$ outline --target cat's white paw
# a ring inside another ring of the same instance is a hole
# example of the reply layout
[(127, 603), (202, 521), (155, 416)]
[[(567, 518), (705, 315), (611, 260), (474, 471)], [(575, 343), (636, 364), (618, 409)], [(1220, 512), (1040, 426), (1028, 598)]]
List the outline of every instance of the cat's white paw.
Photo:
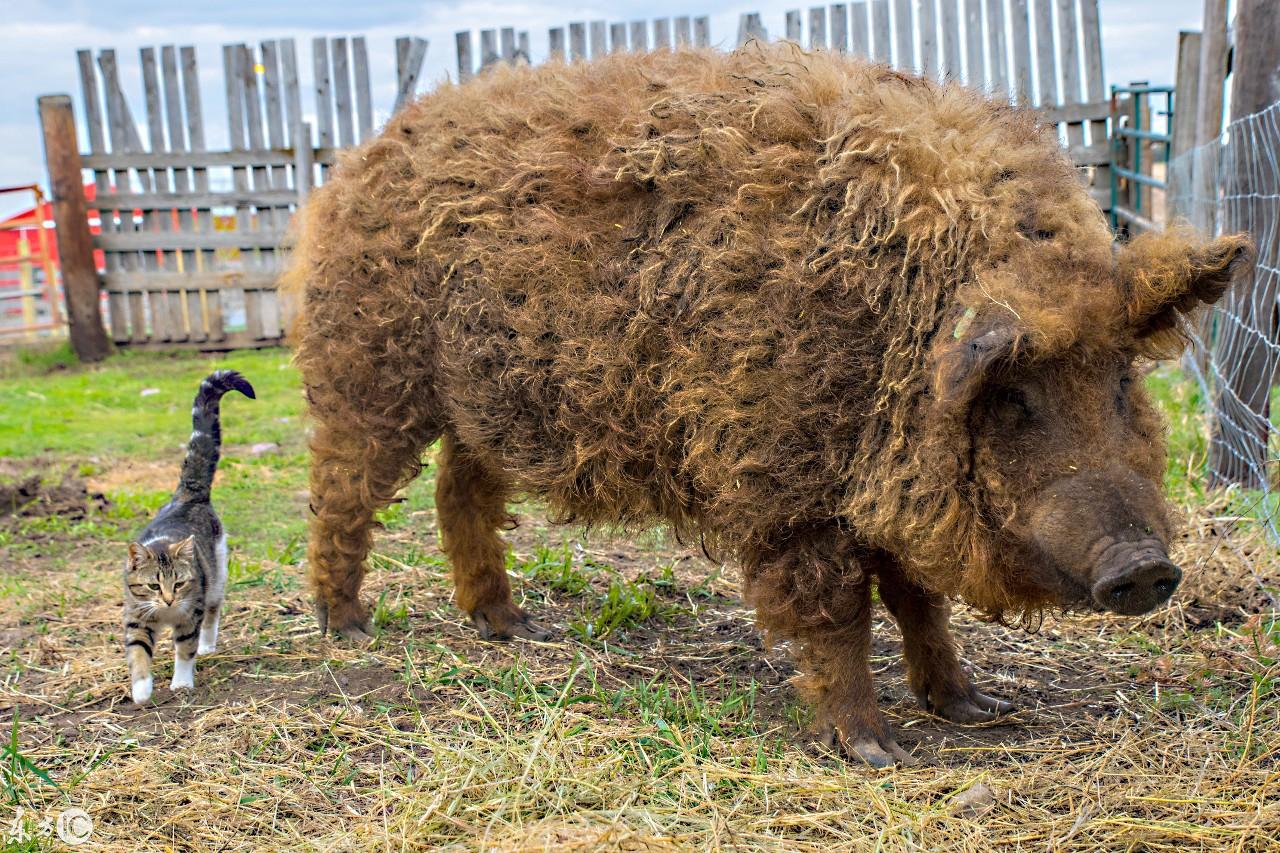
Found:
[(205, 624), (201, 626), (198, 646), (197, 651), (197, 655), (208, 655), (216, 652), (218, 636), (218, 625), (216, 619), (210, 624)]
[(144, 679), (137, 680), (132, 683), (131, 692), (133, 702), (140, 705), (146, 703), (152, 695), (153, 689), (153, 678), (149, 676)]
[(186, 662), (180, 659), (175, 662), (174, 674), (170, 686), (170, 690), (189, 689), (194, 689), (194, 677), (195, 659), (194, 657)]

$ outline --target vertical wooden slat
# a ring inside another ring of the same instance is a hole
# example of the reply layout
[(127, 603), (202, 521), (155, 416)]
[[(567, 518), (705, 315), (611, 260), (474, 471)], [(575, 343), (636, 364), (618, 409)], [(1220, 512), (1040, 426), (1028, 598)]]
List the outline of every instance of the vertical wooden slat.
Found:
[[(161, 60), (166, 122), (170, 151), (187, 151), (184, 130), (181, 97), (181, 86), (177, 61), (177, 53), (174, 45), (164, 45), (161, 52)], [(173, 186), (175, 191), (180, 193), (189, 191), (190, 185), (188, 169), (173, 169)]]
[[(137, 53), (141, 60), (143, 92), (146, 98), (148, 136), (155, 140), (156, 127), (160, 127), (159, 106), (159, 86), (156, 81), (155, 51), (146, 46)], [(116, 101), (116, 115), (128, 124), (122, 129), (124, 138), (133, 151), (146, 151), (137, 135), (137, 130), (116, 76), (115, 53), (111, 53), (110, 74), (108, 81), (108, 107), (110, 112), (111, 102)], [(144, 297), (151, 314), (152, 335), (161, 342), (174, 340), (173, 323), (170, 317), (168, 292), (153, 292)], [(142, 221), (139, 225), (131, 209), (127, 214), (134, 228), (144, 231), (159, 231), (166, 224), (154, 211), (142, 206)], [(156, 188), (163, 191), (168, 182), (162, 169), (158, 178), (164, 182), (157, 187), (157, 175), (146, 169), (137, 169), (138, 184), (142, 187), (142, 192), (150, 192)], [(155, 251), (138, 252), (138, 262), (143, 270), (160, 270), (160, 260)], [(159, 131), (160, 149), (164, 150), (164, 131)], [(109, 76), (104, 67), (104, 77)]]
[[(140, 51), (150, 148), (152, 152), (165, 152), (168, 147), (165, 137), (162, 95), (154, 47), (143, 47)], [(150, 296), (154, 321), (163, 328), (162, 339), (179, 342), (187, 339), (180, 291), (153, 291)], [(177, 272), (179, 268), (176, 254), (172, 252), (146, 252), (143, 256), (145, 269)], [(144, 210), (144, 226), (148, 231), (167, 232), (172, 230), (171, 210)], [(164, 169), (152, 169), (152, 184), (157, 193), (166, 193), (172, 190), (168, 172)]]
[[(1060, 96), (1063, 104), (1073, 104), (1081, 102), (1082, 94), (1080, 64), (1079, 38), (1075, 10), (1075, 0), (1058, 0), (1058, 35), (1061, 79)], [(1071, 122), (1066, 125), (1068, 146), (1079, 146), (1084, 144), (1084, 124), (1080, 122)]]
[(702, 48), (706, 48), (710, 46), (710, 19), (706, 16), (699, 16), (694, 18), (692, 22), (693, 32), (693, 43), (695, 47)]
[(504, 27), (499, 30), (500, 52), (502, 61), (509, 63), (514, 62), (516, 50), (516, 35), (514, 27)]
[(686, 48), (690, 46), (692, 42), (691, 18), (688, 16), (678, 16), (674, 18), (674, 30), (675, 40), (677, 48)]
[[(98, 63), (103, 79), (107, 125), (113, 151), (139, 152), (143, 149), (132, 116), (120, 85), (114, 49), (105, 49), (99, 52)], [(135, 177), (143, 192), (151, 192), (150, 176), (140, 168), (131, 173), (130, 170), (115, 170), (114, 175), (117, 191), (128, 192)], [(129, 294), (131, 321), (135, 336), (146, 327), (146, 298), (140, 291)], [(146, 262), (142, 253), (134, 252), (118, 253), (119, 261), (125, 271), (136, 271), (142, 269)], [(138, 225), (131, 209), (119, 211), (119, 231), (137, 231)]]
[[(262, 101), (260, 96), (254, 51), (246, 45), (238, 45), (239, 69), (243, 76), (242, 92), (249, 149), (261, 151), (266, 147), (263, 124)], [(274, 336), (266, 321), (265, 299), (261, 290), (255, 288), (244, 291), (247, 332), (256, 340)], [(249, 261), (244, 262), (246, 268), (275, 269), (275, 252), (269, 249), (255, 249), (249, 253)], [(272, 208), (258, 208), (256, 212), (257, 226), (255, 230), (275, 230), (277, 223), (275, 212)], [(270, 188), (269, 167), (255, 166), (251, 171), (253, 189), (262, 190)], [(253, 214), (246, 208), (247, 218), (253, 228)]]
[(937, 22), (936, 5), (938, 0), (920, 0), (918, 28), (920, 32), (920, 64), (921, 72), (925, 77), (937, 78), (941, 66), (938, 55)]
[(889, 63), (891, 59), (891, 39), (889, 5), (889, 0), (871, 0), (873, 56), (876, 62)]
[(480, 34), (480, 66), (481, 70), (488, 68), (500, 60), (496, 31), (492, 29), (481, 29)]
[(294, 173), (295, 179), (294, 186), (297, 193), (299, 210), (304, 205), (312, 189), (314, 176), (313, 147), (311, 137), (311, 124), (301, 121), (294, 129)]
[[(91, 153), (105, 153), (106, 147), (102, 107), (91, 53), (87, 50), (78, 50), (77, 54), (88, 139)], [(127, 296), (124, 292), (108, 291), (109, 321), (113, 340), (119, 343), (127, 342), (131, 337)], [(106, 170), (94, 170), (94, 177), (97, 200), (94, 206), (98, 209), (101, 233), (112, 233), (116, 231), (115, 212), (106, 208), (111, 178)], [(119, 254), (112, 252), (104, 254), (107, 271), (118, 271), (121, 267)], [(134, 331), (139, 335), (145, 335), (145, 328), (139, 325)]]
[(586, 24), (582, 22), (571, 22), (569, 26), (570, 46), (570, 57), (572, 61), (580, 61), (588, 58)]
[[(1084, 85), (1085, 101), (1096, 103), (1105, 101), (1107, 96), (1102, 57), (1098, 0), (1080, 0), (1080, 19), (1085, 77)], [(1089, 145), (1094, 146), (1107, 142), (1108, 137), (1106, 119), (1097, 119), (1088, 123)], [(1095, 187), (1110, 187), (1110, 168), (1104, 164), (1094, 169), (1093, 181)], [(1194, 93), (1190, 102), (1195, 103)]]
[(949, 80), (958, 81), (962, 79), (962, 70), (959, 7), (960, 0), (939, 0), (941, 11), (942, 46), (943, 50), (942, 66), (944, 78)]
[(742, 13), (739, 19), (738, 46), (742, 46), (753, 40), (764, 43), (768, 41), (768, 36), (759, 13)]
[(785, 13), (785, 26), (786, 40), (794, 42), (797, 44), (802, 44), (802, 18), (800, 10), (790, 10)]
[(358, 131), (358, 141), (362, 143), (372, 137), (374, 124), (371, 85), (366, 37), (358, 36), (351, 40), (352, 57)]
[(289, 145), (295, 145), (295, 129), (299, 127), (302, 121), (301, 98), (295, 41), (291, 37), (279, 40), (278, 46), (281, 68), (281, 77)]
[(786, 22), (783, 26), (783, 32), (786, 32), (786, 41), (795, 41), (797, 45), (804, 44), (804, 24), (800, 17), (800, 9), (787, 9)]
[(627, 26), (625, 22), (617, 22), (610, 24), (609, 28), (610, 40), (610, 51), (615, 52), (626, 51), (628, 46), (627, 43)]
[(286, 148), (285, 124), (282, 106), (282, 96), (279, 63), (278, 45), (273, 39), (261, 42), (261, 62), (263, 66), (263, 84), (265, 96), (267, 139), (271, 148)]
[(853, 55), (866, 59), (871, 59), (870, 34), (868, 19), (868, 10), (866, 0), (858, 0), (849, 4), (850, 18), (850, 50)]
[(633, 51), (644, 52), (648, 50), (648, 38), (646, 22), (642, 20), (638, 20), (630, 22), (630, 46)]
[[(474, 72), (474, 64), (472, 56), (472, 41), (470, 31), (458, 31), (455, 36), (457, 55), (458, 81), (462, 83), (472, 79)], [(323, 140), (323, 128), (320, 134)]]
[[(183, 81), (183, 96), (186, 115), (188, 146), (192, 152), (205, 151), (205, 142), (202, 107), (198, 75), (197, 57), (193, 46), (183, 46), (179, 50)], [(201, 313), (205, 316), (204, 326), (207, 339), (211, 341), (222, 341), (225, 337), (221, 290), (210, 290), (201, 294)], [(207, 234), (212, 232), (212, 220), (210, 210), (200, 209), (195, 212), (195, 230), (199, 233)], [(196, 193), (208, 193), (209, 185), (207, 170), (195, 167), (192, 177)], [(196, 257), (197, 269), (202, 271), (215, 269), (214, 251), (202, 250)]]
[[(99, 66), (102, 73), (106, 97), (107, 115), (113, 150), (143, 152), (142, 143), (119, 81), (118, 69), (114, 49), (103, 49), (99, 56)], [(138, 176), (140, 180), (145, 180), (146, 176), (140, 170)]]
[(1028, 0), (1010, 0), (1010, 25), (1013, 65), (1012, 87), (1016, 104), (1029, 106), (1034, 103), (1031, 52), (1031, 33)]
[(988, 36), (989, 60), (988, 64), (990, 87), (993, 92), (1007, 96), (1009, 91), (1007, 36), (1004, 10), (1004, 0), (986, 0), (986, 13)]
[(966, 79), (969, 86), (979, 89), (986, 89), (986, 71), (983, 51), (984, 47), (984, 36), (982, 16), (982, 0), (966, 0), (965, 17), (966, 61)]
[(670, 18), (660, 18), (654, 20), (653, 24), (654, 32), (654, 50), (669, 50), (672, 46)]
[(348, 39), (344, 37), (336, 37), (331, 40), (333, 87), (337, 122), (338, 144), (345, 148), (355, 144), (355, 135), (354, 112), (352, 100)]
[[(245, 68), (246, 52), (243, 45), (223, 45), (223, 55), (228, 121), (232, 150), (247, 150), (250, 146), (247, 136), (247, 122), (245, 112)], [(260, 334), (256, 301), (253, 305), (248, 292), (242, 292), (248, 334), (256, 339)], [(250, 178), (247, 168), (235, 166), (232, 170), (234, 189), (246, 194), (250, 186)], [(240, 234), (251, 229), (250, 211), (243, 205), (236, 205), (235, 228)], [(237, 262), (230, 263), (230, 270), (242, 270), (244, 262), (242, 255)]]
[(598, 58), (604, 56), (607, 52), (607, 25), (605, 21), (601, 20), (595, 20), (590, 22), (589, 26), (590, 30), (590, 42), (591, 58)]
[[(284, 115), (280, 76), (278, 43), (272, 39), (261, 43), (261, 63), (263, 67), (264, 101), (268, 145), (273, 149), (282, 149), (286, 147)], [(264, 289), (259, 293), (264, 339), (278, 338), (280, 334), (280, 316), (278, 296), (274, 289)], [(272, 190), (285, 190), (289, 188), (288, 167), (280, 166), (269, 169), (269, 183)], [(280, 230), (289, 223), (290, 216), (289, 205), (271, 208), (269, 224)], [(276, 270), (281, 268), (283, 259), (280, 251), (262, 250), (260, 254), (260, 265), (265, 268)]]
[(809, 49), (823, 49), (827, 47), (826, 36), (826, 16), (824, 7), (819, 6), (810, 8), (809, 13)]
[(1039, 96), (1037, 103), (1043, 107), (1059, 104), (1052, 18), (1052, 10), (1053, 0), (1035, 0), (1036, 55)]
[(848, 5), (843, 3), (831, 4), (829, 11), (830, 33), (830, 43), (833, 49), (841, 53), (847, 53), (849, 49), (848, 40), (849, 35), (848, 28)]
[(333, 116), (331, 72), (327, 37), (313, 38), (313, 67), (318, 139), (319, 147), (332, 148), (335, 142)]
[(397, 95), (393, 109), (394, 113), (416, 97), (416, 87), (428, 47), (428, 41), (417, 37), (403, 37), (397, 39)]
[(564, 61), (566, 58), (566, 52), (565, 29), (561, 27), (554, 27), (549, 29), (549, 58), (553, 61)]
[[(1196, 31), (1183, 31), (1179, 32), (1173, 125), (1171, 130), (1172, 142), (1171, 160), (1191, 151), (1194, 146), (1197, 94), (1199, 79), (1199, 62), (1201, 50), (1201, 34)], [(1096, 73), (1088, 67), (1089, 90), (1089, 100), (1093, 100), (1093, 79)], [(1088, 30), (1087, 25), (1085, 29), (1086, 45), (1088, 44)], [(1086, 62), (1088, 66), (1090, 59), (1086, 48)], [(1180, 211), (1180, 215), (1186, 215), (1186, 211)], [(1101, 78), (1100, 69), (1097, 76)]]
[(895, 18), (896, 44), (897, 54), (895, 60), (895, 67), (910, 71), (916, 67), (914, 49), (915, 23), (913, 19), (913, 0), (895, 0)]
[[(161, 49), (161, 62), (169, 142), (169, 150), (174, 151), (188, 151), (184, 130), (176, 48), (170, 44)], [(188, 339), (199, 342), (208, 339), (203, 315), (201, 293), (197, 290), (184, 290), (179, 292), (179, 311), (185, 316)], [(176, 230), (189, 233), (195, 231), (194, 214), (189, 210), (176, 210), (165, 214), (171, 217)], [(197, 270), (196, 252), (189, 251), (175, 252), (176, 267), (179, 271), (191, 273)], [(173, 169), (173, 185), (176, 193), (190, 192), (191, 186), (187, 169)]]

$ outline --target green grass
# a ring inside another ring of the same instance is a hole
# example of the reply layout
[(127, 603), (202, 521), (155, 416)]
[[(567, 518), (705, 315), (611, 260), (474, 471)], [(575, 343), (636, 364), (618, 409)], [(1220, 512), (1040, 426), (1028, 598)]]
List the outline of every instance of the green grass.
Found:
[(272, 349), (198, 358), (156, 353), (124, 352), (97, 366), (82, 366), (50, 372), (46, 359), (24, 359), (20, 352), (3, 374), (5, 403), (0, 409), (0, 457), (30, 458), (45, 456), (128, 456), (143, 459), (165, 459), (179, 450), (189, 434), (191, 402), (201, 379), (215, 369), (237, 369), (255, 386), (258, 399), (252, 402), (232, 393), (223, 403), (224, 440), (230, 443), (272, 443), (300, 447), (300, 418), (304, 407), (299, 376), (285, 350)]

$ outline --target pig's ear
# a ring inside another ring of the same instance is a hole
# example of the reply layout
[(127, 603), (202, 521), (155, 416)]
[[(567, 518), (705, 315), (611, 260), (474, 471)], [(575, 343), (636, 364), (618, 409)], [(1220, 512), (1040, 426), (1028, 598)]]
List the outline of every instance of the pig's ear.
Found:
[(1212, 304), (1222, 297), (1228, 287), (1252, 256), (1252, 246), (1244, 235), (1223, 236), (1208, 244), (1194, 242), (1185, 230), (1174, 230), (1165, 233), (1142, 235), (1120, 251), (1118, 263), (1121, 284), (1124, 289), (1126, 319), (1136, 338), (1140, 340), (1167, 336), (1178, 328), (1180, 316), (1191, 313), (1202, 304)]
[(975, 398), (997, 364), (1013, 359), (1019, 347), (1021, 335), (1012, 316), (1001, 309), (988, 316), (980, 316), (971, 306), (953, 323), (945, 323), (940, 333), (947, 335), (936, 346), (934, 352), (934, 402), (944, 409), (965, 408)]

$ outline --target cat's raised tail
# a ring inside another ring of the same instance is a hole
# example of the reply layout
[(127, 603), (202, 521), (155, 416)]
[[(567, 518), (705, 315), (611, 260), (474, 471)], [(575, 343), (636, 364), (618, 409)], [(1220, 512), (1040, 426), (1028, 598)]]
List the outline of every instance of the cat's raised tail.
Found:
[(212, 373), (202, 381), (194, 400), (192, 411), (192, 431), (181, 473), (176, 499), (185, 502), (209, 500), (214, 475), (220, 456), (221, 433), (220, 420), (220, 399), (226, 393), (234, 389), (251, 399), (256, 399), (253, 387), (240, 373), (232, 370), (220, 370)]

